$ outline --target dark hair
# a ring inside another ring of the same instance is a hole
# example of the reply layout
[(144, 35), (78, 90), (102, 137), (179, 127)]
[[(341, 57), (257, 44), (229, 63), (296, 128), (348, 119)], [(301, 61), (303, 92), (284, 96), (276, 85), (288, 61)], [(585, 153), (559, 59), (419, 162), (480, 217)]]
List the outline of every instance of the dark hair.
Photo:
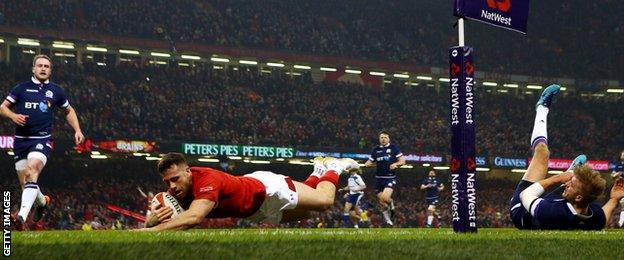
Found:
[(389, 138), (390, 136), (389, 132), (385, 131), (386, 130), (381, 130), (378, 135), (382, 135), (383, 134), (388, 135)]
[(158, 170), (161, 175), (167, 170), (174, 165), (188, 164), (187, 163), (186, 159), (183, 154), (179, 153), (168, 153), (162, 158), (158, 164)]
[(39, 54), (34, 57), (32, 62), (32, 66), (35, 67), (36, 63), (37, 60), (40, 59), (45, 59), (49, 61), (50, 62), (50, 66), (52, 66), (52, 61), (50, 57), (44, 54)]

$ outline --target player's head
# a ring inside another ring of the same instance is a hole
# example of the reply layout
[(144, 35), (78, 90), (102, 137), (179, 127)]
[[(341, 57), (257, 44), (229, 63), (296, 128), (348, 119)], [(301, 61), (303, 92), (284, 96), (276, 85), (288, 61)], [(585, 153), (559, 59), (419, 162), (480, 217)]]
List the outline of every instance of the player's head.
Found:
[(52, 62), (50, 58), (46, 55), (42, 54), (38, 54), (40, 55), (37, 55), (33, 58), (32, 67), (33, 76), (38, 80), (41, 82), (43, 82), (49, 79), (52, 73)]
[(379, 141), (381, 145), (385, 145), (389, 143), (390, 143), (390, 135), (387, 131), (383, 130), (379, 132)]
[(167, 184), (169, 193), (173, 195), (178, 200), (186, 198), (190, 194), (192, 183), (192, 177), (190, 169), (184, 156), (179, 153), (167, 153), (158, 164), (158, 170), (162, 177), (164, 182)]
[(586, 206), (598, 198), (604, 191), (606, 187), (606, 181), (601, 177), (600, 173), (596, 171), (589, 165), (582, 165), (574, 168), (574, 175), (572, 179), (565, 183), (565, 189), (562, 195), (569, 203)]
[(429, 177), (436, 177), (436, 173), (435, 170), (431, 169), (428, 174)]

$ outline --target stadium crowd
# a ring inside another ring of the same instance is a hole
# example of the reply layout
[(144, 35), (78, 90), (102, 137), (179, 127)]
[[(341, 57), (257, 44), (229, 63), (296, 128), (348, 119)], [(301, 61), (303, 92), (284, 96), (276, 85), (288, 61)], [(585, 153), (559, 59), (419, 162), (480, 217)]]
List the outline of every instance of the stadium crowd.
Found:
[[(139, 0), (128, 1), (114, 0), (95, 1), (53, 0), (44, 2), (29, 0), (10, 0), (0, 2), (0, 17), (4, 16), (4, 24), (10, 26), (25, 26), (63, 31), (67, 30), (123, 36), (168, 40), (174, 49), (177, 42), (190, 42), (226, 46), (259, 48), (317, 55), (326, 55), (362, 59), (392, 61), (428, 66), (447, 67), (447, 47), (455, 45), (457, 41), (451, 13), (453, 1), (389, 1), (372, 0), (362, 4), (355, 4), (351, 1), (281, 1), (271, 0), (253, 1)], [(609, 51), (624, 40), (623, 26), (615, 16), (605, 14), (612, 12), (624, 12), (617, 0), (599, 1), (572, 0), (554, 3), (531, 2), (531, 16), (540, 19), (529, 19), (529, 33), (527, 37), (479, 25), (469, 24), (468, 42), (478, 50), (479, 68), (484, 71), (539, 76), (581, 78), (606, 78), (623, 80), (622, 75), (611, 68), (624, 66), (621, 52)], [(587, 39), (582, 41), (567, 40), (576, 38)]]
[[(77, 109), (84, 133), (93, 140), (148, 140), (161, 142), (194, 141), (229, 144), (289, 145), (303, 147), (341, 148), (366, 153), (377, 141), (377, 132), (384, 128), (392, 134), (393, 141), (407, 153), (444, 153), (450, 145), (447, 122), (449, 101), (446, 87), (442, 86), (438, 93), (433, 87), (409, 87), (398, 81), (379, 89), (352, 84), (329, 82), (313, 83), (309, 74), (293, 77), (277, 72), (267, 74), (245, 69), (224, 71), (200, 66), (193, 68), (124, 65), (103, 67), (86, 64), (82, 69), (73, 65), (60, 65), (55, 68), (53, 80), (65, 88), (71, 103)], [(549, 119), (551, 147), (555, 158), (572, 158), (582, 152), (595, 159), (609, 160), (619, 152), (618, 144), (624, 143), (624, 122), (615, 118), (622, 118), (621, 98), (582, 97), (577, 94), (563, 93)], [(490, 92), (481, 90), (477, 92), (477, 145), (479, 156), (508, 156), (518, 158), (531, 156), (528, 142), (533, 120), (537, 91), (532, 95)], [(3, 72), (0, 81), (13, 84), (28, 79), (27, 62), (19, 65), (0, 65)], [(11, 135), (13, 127), (11, 121), (1, 120), (1, 134)], [(71, 131), (56, 131), (56, 138), (70, 139)], [(69, 129), (64, 119), (59, 119), (58, 129)], [(5, 84), (1, 92), (8, 93), (11, 85)]]

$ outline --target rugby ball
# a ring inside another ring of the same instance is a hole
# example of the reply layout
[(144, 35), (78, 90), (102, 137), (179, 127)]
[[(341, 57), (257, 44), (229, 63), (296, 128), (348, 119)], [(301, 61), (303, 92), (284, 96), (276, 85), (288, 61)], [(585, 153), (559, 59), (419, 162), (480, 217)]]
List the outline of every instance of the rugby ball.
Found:
[(151, 205), (156, 208), (160, 205), (171, 208), (173, 211), (172, 217), (170, 218), (173, 218), (185, 211), (184, 210), (179, 202), (172, 195), (167, 192), (161, 192), (157, 194), (156, 194), (152, 200)]

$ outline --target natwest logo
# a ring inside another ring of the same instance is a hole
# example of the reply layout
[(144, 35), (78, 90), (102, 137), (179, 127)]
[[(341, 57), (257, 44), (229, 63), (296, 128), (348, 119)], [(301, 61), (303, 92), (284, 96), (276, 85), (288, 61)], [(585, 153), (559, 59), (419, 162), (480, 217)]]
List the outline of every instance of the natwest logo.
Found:
[(453, 63), (452, 63), (450, 67), (450, 72), (452, 77), (458, 76), (457, 75), (460, 71), (461, 70), (459, 66), (457, 64)]
[(511, 7), (511, 0), (486, 0), (487, 2), (488, 7), (493, 9), (497, 9), (503, 12), (508, 12)]

